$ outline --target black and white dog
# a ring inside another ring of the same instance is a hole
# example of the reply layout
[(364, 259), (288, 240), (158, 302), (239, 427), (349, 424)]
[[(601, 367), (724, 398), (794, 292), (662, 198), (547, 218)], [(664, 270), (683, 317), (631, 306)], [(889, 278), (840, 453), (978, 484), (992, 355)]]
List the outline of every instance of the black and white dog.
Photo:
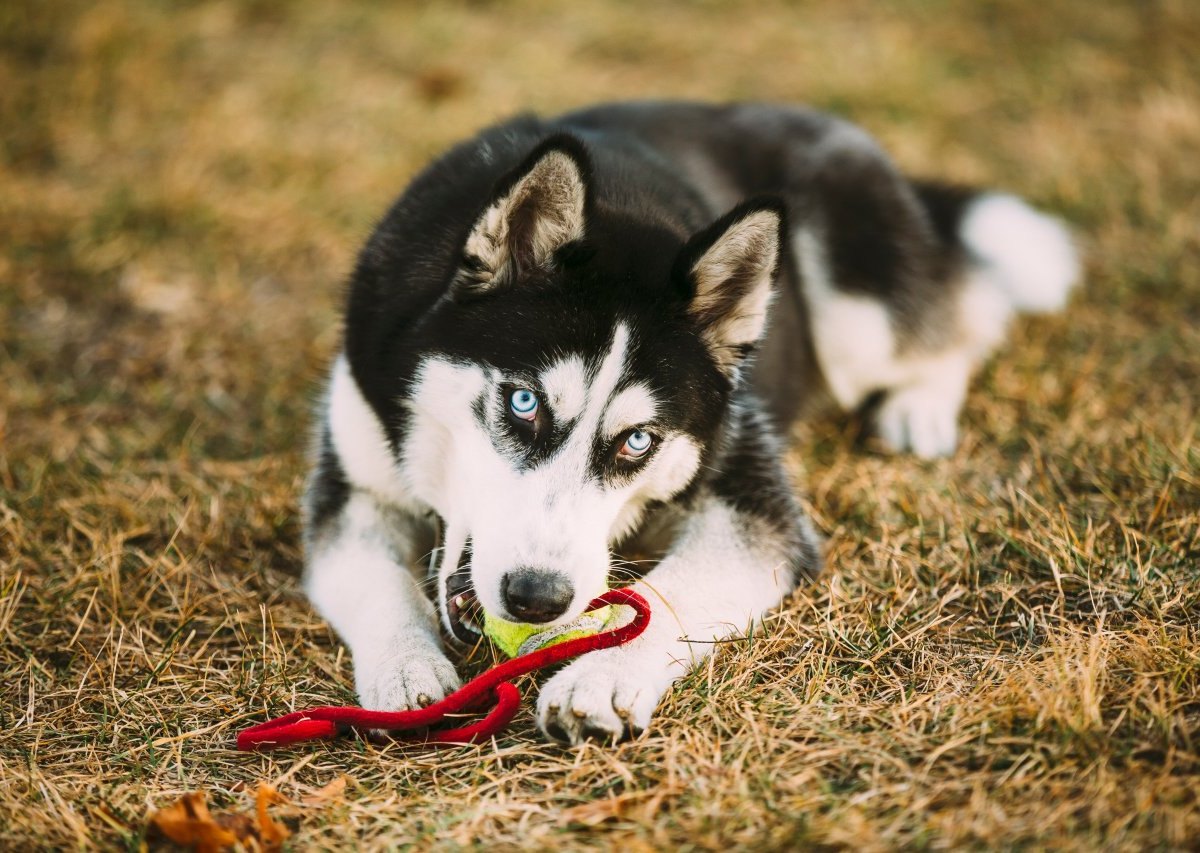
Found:
[(626, 647), (587, 654), (553, 676), (541, 689), (536, 718), (546, 735), (565, 741), (618, 738), (643, 730), (668, 687), (710, 652), (714, 640), (743, 631), (820, 568), (819, 544), (781, 462), (781, 434), (821, 397), (849, 411), (873, 398), (877, 436), (890, 448), (932, 458), (955, 450), (959, 412), (971, 373), (998, 343), (1013, 312), (1059, 309), (1079, 274), (1078, 260), (1066, 227), (1009, 195), (983, 194), (905, 179), (867, 133), (838, 118), (795, 107), (639, 103), (602, 106), (548, 120), (524, 116), (492, 128), (449, 151), (420, 174), (381, 222), (360, 255), (348, 297), (343, 353), (335, 360), (320, 415), (315, 465), (307, 493), (307, 592), (352, 651), (360, 700), (366, 708), (401, 709), (435, 701), (460, 683), (440, 644), (438, 619), (450, 637), (471, 642), (477, 607), (514, 621), (559, 624), (576, 618), (592, 597), (636, 568), (619, 555), (653, 554), (657, 563), (636, 583), (656, 611), (648, 632)]

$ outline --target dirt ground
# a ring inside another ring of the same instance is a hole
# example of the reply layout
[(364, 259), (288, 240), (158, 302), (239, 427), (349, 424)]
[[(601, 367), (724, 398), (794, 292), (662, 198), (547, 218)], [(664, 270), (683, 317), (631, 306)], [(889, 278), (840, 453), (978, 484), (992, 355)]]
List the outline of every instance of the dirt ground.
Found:
[[(345, 774), (344, 796), (293, 815), (291, 847), (669, 848), (914, 848), (1197, 849), (1200, 819), (1200, 5), (1189, 0), (745, 3), (521, 2), (409, 3), (6, 0), (0, 8), (0, 848), (140, 846), (150, 810), (202, 789), (214, 806), (246, 808), (260, 779), (295, 799)], [(797, 430), (792, 458), (828, 547), (828, 570), (819, 583), (795, 594), (750, 642), (733, 643), (670, 694), (645, 737), (618, 747), (559, 748), (540, 741), (527, 710), (494, 744), (428, 753), (347, 740), (255, 756), (230, 748), (237, 728), (298, 707), (353, 701), (350, 657), (300, 595), (298, 505), (311, 400), (337, 340), (340, 291), (361, 240), (409, 176), (440, 149), (483, 124), (520, 109), (557, 110), (600, 99), (658, 96), (806, 102), (850, 116), (880, 137), (909, 172), (1016, 190), (1072, 221), (1088, 254), (1086, 281), (1065, 316), (1018, 321), (1007, 346), (972, 384), (959, 452), (936, 464), (886, 456), (855, 440), (855, 426), (833, 416)]]

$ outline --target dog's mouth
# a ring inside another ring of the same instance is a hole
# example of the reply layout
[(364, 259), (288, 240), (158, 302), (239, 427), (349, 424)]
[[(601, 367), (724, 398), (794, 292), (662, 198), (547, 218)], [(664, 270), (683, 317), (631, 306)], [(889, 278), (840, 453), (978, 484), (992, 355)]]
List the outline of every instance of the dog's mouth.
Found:
[(447, 579), (445, 607), (450, 630), (456, 640), (472, 646), (483, 634), (483, 612), (474, 591), (471, 583), (469, 566), (461, 566)]

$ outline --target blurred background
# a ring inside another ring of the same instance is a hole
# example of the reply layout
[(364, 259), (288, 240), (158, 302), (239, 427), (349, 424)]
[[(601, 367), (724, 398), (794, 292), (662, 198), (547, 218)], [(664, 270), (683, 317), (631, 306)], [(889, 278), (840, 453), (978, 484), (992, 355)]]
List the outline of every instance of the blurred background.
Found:
[[(227, 793), (283, 770), (264, 759), (231, 758), (227, 742), (237, 721), (294, 706), (353, 701), (348, 657), (301, 598), (297, 509), (311, 402), (339, 335), (337, 308), (356, 250), (409, 177), (445, 146), (516, 110), (552, 112), (607, 99), (666, 97), (804, 102), (845, 115), (877, 135), (907, 172), (1017, 191), (1072, 222), (1087, 253), (1087, 277), (1065, 317), (1022, 321), (971, 388), (959, 454), (935, 465), (861, 452), (836, 419), (797, 432), (809, 509), (830, 542), (828, 579), (793, 596), (766, 644), (725, 652), (719, 678), (675, 693), (652, 735), (623, 754), (619, 781), (608, 757), (577, 761), (543, 746), (523, 717), (511, 752), (456, 763), (436, 779), (386, 754), (329, 751), (292, 778), (315, 786), (348, 771), (379, 796), (353, 819), (307, 825), (336, 847), (355, 831), (399, 845), (454, 827), (456, 841), (554, 839), (563, 810), (624, 789), (649, 818), (604, 825), (659, 845), (761, 839), (764, 828), (831, 847), (1044, 845), (1092, 850), (1117, 838), (1131, 849), (1191, 846), (1198, 836), (1196, 616), (1200, 603), (1200, 4), (1193, 0), (981, 0), (762, 2), (259, 0), (3, 0), (0, 4), (0, 684), (0, 846), (138, 844), (146, 803), (209, 782)], [(777, 690), (783, 672), (797, 693)]]
[[(1089, 0), (878, 3), (854, 0), (809, 3), (417, 2), (106, 0), (8, 0), (0, 8), (0, 302), (7, 354), (0, 377), (8, 404), (38, 425), (27, 448), (61, 459), (83, 444), (142, 456), (184, 452), (239, 458), (298, 446), (313, 368), (335, 343), (339, 292), (361, 240), (414, 171), (451, 142), (517, 110), (551, 112), (604, 99), (672, 97), (799, 101), (840, 112), (874, 132), (909, 172), (1018, 190), (1070, 218), (1089, 244), (1093, 273), (1087, 300), (1111, 307), (1132, 291), (1179, 306), (1180, 290), (1196, 296), (1195, 245), (1200, 151), (1200, 15), (1191, 0), (1094, 3)], [(1176, 309), (1162, 314), (1163, 325), (1180, 326)], [(48, 428), (70, 423), (47, 447)]]

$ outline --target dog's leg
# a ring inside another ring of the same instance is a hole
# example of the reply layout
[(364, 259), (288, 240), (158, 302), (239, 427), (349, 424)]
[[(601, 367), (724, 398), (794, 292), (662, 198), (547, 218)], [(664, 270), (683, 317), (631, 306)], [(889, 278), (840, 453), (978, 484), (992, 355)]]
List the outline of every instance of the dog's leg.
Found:
[(926, 183), (914, 186), (936, 229), (943, 251), (959, 258), (947, 311), (931, 312), (930, 322), (944, 326), (931, 336), (944, 342), (936, 354), (898, 359), (895, 367), (904, 377), (889, 389), (876, 414), (877, 433), (886, 446), (895, 451), (910, 450), (923, 458), (952, 454), (957, 444), (957, 422), (971, 374), (1003, 339), (1008, 320), (1015, 312), (1046, 313), (1061, 310), (1079, 277), (1079, 260), (1069, 232), (1061, 221), (1041, 213), (1016, 197), (999, 194), (976, 194)]
[[(1037, 313), (1060, 309), (1078, 278), (1079, 265), (1069, 233), (1061, 223), (1011, 196), (967, 194), (922, 184), (919, 197), (927, 205), (942, 205), (936, 214), (939, 245), (921, 247), (915, 232), (892, 248), (898, 253), (908, 252), (911, 260), (877, 293), (845, 287), (831, 258), (840, 252), (836, 244), (844, 235), (804, 224), (794, 232), (793, 243), (809, 311), (814, 348), (831, 393), (844, 410), (853, 410), (873, 393), (884, 392), (875, 416), (876, 433), (887, 448), (928, 458), (952, 454), (958, 443), (957, 424), (971, 375), (1003, 339), (1010, 318), (1018, 311)], [(915, 283), (913, 271), (920, 270), (945, 279)], [(921, 264), (931, 250), (947, 256), (938, 264)]]
[(459, 685), (456, 672), (441, 650), (433, 606), (418, 586), (412, 571), (422, 560), (428, 529), (418, 515), (398, 507), (406, 496), (395, 475), (395, 466), (380, 424), (358, 390), (344, 357), (335, 362), (323, 413), (323, 432), (305, 499), (307, 560), (304, 586), (314, 606), (327, 619), (352, 652), (359, 701), (365, 708), (396, 711), (434, 702)]
[(804, 578), (816, 576), (819, 564), (817, 539), (793, 496), (792, 488), (779, 463), (778, 446), (759, 437), (753, 446), (742, 435), (726, 457), (724, 471), (697, 502), (673, 548), (658, 566), (634, 586), (650, 603), (654, 615), (645, 633), (625, 646), (588, 654), (566, 667), (542, 687), (536, 713), (540, 728), (553, 739), (575, 743), (588, 739), (614, 740), (640, 733), (648, 724), (656, 706), (670, 685), (710, 654), (716, 641), (749, 629), (758, 618), (775, 606)]
[(419, 588), (408, 566), (418, 555), (411, 553), (415, 521), (396, 511), (382, 506), (367, 492), (351, 491), (339, 513), (324, 522), (325, 533), (312, 542), (305, 586), (311, 601), (348, 646), (353, 657), (356, 687), (362, 707), (379, 710), (399, 710), (427, 705), (457, 688), (459, 680), (455, 670), (440, 648), (433, 606)]

